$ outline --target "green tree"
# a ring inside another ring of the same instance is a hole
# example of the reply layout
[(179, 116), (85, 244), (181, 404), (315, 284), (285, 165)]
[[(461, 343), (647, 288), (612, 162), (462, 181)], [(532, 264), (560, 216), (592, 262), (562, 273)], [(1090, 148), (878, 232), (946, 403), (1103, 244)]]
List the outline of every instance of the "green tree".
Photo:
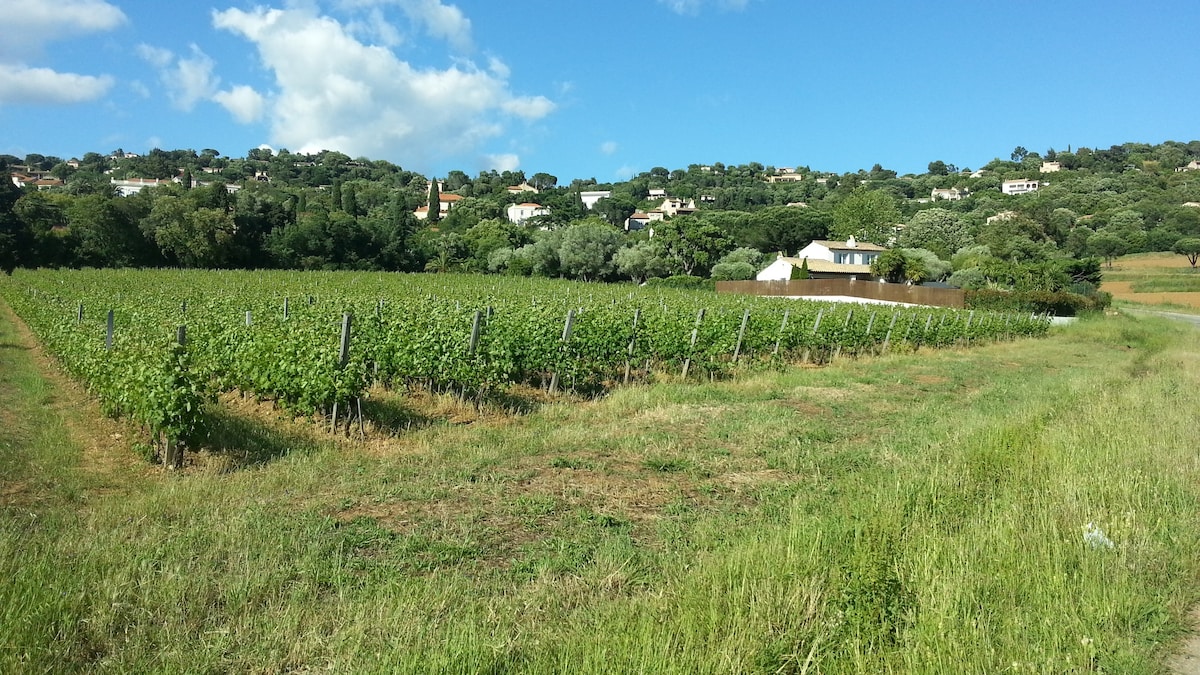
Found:
[(898, 244), (906, 248), (923, 248), (932, 251), (942, 258), (948, 258), (960, 249), (971, 244), (973, 240), (967, 224), (954, 212), (940, 208), (931, 208), (919, 211), (914, 214), (898, 238)]
[(860, 187), (855, 189), (834, 207), (831, 235), (838, 239), (847, 239), (852, 236), (861, 241), (887, 246), (892, 239), (895, 225), (901, 217), (893, 197), (883, 191), (867, 189)]
[[(748, 246), (763, 252), (777, 252), (794, 253), (814, 240), (827, 238), (833, 219), (832, 213), (823, 208), (811, 208), (792, 206), (771, 206), (746, 215), (745, 231), (735, 236), (742, 246)], [(717, 222), (716, 216), (705, 213), (703, 218), (709, 222)]]
[(1087, 238), (1087, 246), (1090, 252), (1103, 258), (1107, 266), (1111, 268), (1113, 260), (1126, 252), (1128, 244), (1125, 240), (1118, 236), (1109, 232), (1099, 232)]
[(614, 269), (612, 260), (614, 255), (621, 247), (624, 241), (622, 233), (598, 218), (590, 218), (567, 227), (562, 232), (559, 254), (559, 259), (563, 273), (585, 281), (598, 280), (608, 276)]
[(800, 267), (793, 266), (790, 276), (790, 279), (795, 280), (806, 280), (811, 278), (811, 274), (808, 266), (807, 257), (802, 259)]
[(438, 183), (435, 177), (429, 180), (428, 202), (428, 210), (427, 221), (431, 226), (437, 224), (441, 218), (440, 209), (441, 200)]
[(1182, 238), (1175, 242), (1172, 248), (1173, 252), (1185, 256), (1194, 270), (1197, 266), (1197, 263), (1200, 258), (1200, 238), (1190, 237), (1188, 238)]
[(936, 160), (929, 163), (927, 169), (929, 174), (933, 175), (942, 176), (948, 175), (949, 171), (945, 162), (941, 160)]
[(689, 276), (705, 272), (725, 252), (731, 247), (731, 241), (716, 227), (690, 215), (676, 217), (663, 223), (656, 228), (654, 240), (666, 256), (677, 262), (684, 274)]
[(620, 249), (613, 256), (613, 263), (617, 272), (628, 277), (635, 283), (642, 283), (650, 278), (668, 275), (670, 269), (669, 262), (663, 258), (658, 248), (649, 241), (641, 241)]

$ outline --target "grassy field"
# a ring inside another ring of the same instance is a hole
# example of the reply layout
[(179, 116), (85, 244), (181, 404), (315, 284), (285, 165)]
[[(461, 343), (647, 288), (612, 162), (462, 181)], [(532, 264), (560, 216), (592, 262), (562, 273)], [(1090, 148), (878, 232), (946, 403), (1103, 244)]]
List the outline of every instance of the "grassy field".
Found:
[(618, 389), (603, 399), (534, 401), (525, 414), (474, 408), (431, 394), (381, 402), (396, 422), (361, 439), (334, 437), (245, 400), (226, 399), (221, 414), (228, 451), (203, 454), (187, 471), (169, 475), (140, 462), (121, 430), (45, 364), (20, 327), (0, 310), (0, 672), (824, 672), (1081, 672), (1154, 673), (1182, 636), (1186, 612), (1200, 597), (1200, 468), (1194, 442), (1200, 392), (1198, 334), (1163, 321), (1122, 317), (1081, 322), (1044, 339), (955, 351), (887, 356), (706, 384), (661, 384)]
[(1200, 272), (1192, 268), (1185, 256), (1169, 253), (1150, 253), (1124, 256), (1116, 260), (1112, 268), (1105, 268), (1102, 290), (1112, 293), (1118, 305), (1128, 303), (1138, 306), (1147, 306), (1176, 312), (1195, 313), (1200, 312)]

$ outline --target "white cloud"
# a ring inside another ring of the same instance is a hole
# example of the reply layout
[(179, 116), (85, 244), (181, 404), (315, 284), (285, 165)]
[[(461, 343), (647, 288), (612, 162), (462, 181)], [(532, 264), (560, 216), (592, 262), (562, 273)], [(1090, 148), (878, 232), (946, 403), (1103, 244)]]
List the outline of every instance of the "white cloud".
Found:
[(239, 123), (248, 124), (261, 119), (265, 105), (264, 97), (249, 86), (239, 85), (223, 90), (219, 89), (222, 80), (214, 73), (216, 63), (196, 45), (191, 45), (191, 57), (177, 56), (169, 50), (143, 44), (136, 48), (138, 55), (156, 69), (174, 107), (185, 112), (190, 111), (201, 101), (213, 101), (224, 107)]
[(506, 111), (512, 114), (529, 120), (540, 119), (554, 110), (556, 104), (542, 96), (515, 98), (505, 102), (502, 107)]
[(600, 144), (600, 152), (605, 155), (611, 155), (615, 153), (618, 148), (618, 144), (614, 141), (606, 141)]
[(167, 91), (173, 106), (182, 111), (191, 111), (198, 101), (212, 99), (221, 81), (213, 72), (215, 64), (197, 45), (191, 45), (191, 57), (178, 57), (168, 50), (142, 44), (137, 47), (138, 55), (157, 69), (159, 73), (159, 78)]
[(627, 180), (638, 174), (637, 168), (629, 165), (623, 165), (614, 171), (614, 176), (619, 180)]
[(196, 46), (191, 45), (192, 56), (188, 58), (180, 57), (173, 71), (169, 73), (168, 85), (173, 92), (172, 98), (175, 106), (183, 110), (191, 110), (199, 100), (211, 98), (219, 84), (219, 79), (213, 73), (214, 61)]
[(139, 97), (143, 99), (148, 99), (151, 95), (149, 88), (139, 80), (131, 80), (128, 84), (131, 90)]
[(0, 43), (0, 58), (15, 60), (29, 57), (31, 52), (39, 52), (46, 43), (71, 36), (110, 30), (126, 22), (126, 18), (119, 8), (101, 0), (57, 0), (53, 2), (5, 2), (3, 10), (5, 27), (3, 39)]
[(0, 40), (0, 103), (55, 104), (75, 104), (94, 100), (103, 96), (112, 87), (113, 79), (107, 75), (89, 75), (59, 72), (48, 68), (28, 66), (27, 60), (41, 56), (46, 43), (82, 34), (110, 30), (124, 23), (127, 19), (120, 9), (102, 0), (60, 0), (55, 2), (8, 2), (3, 5), (4, 25), (3, 36)]
[(225, 107), (234, 117), (238, 122), (246, 124), (258, 121), (262, 116), (265, 103), (263, 96), (249, 86), (240, 85), (228, 90), (218, 92), (213, 95), (213, 100)]
[[(386, 24), (381, 14), (374, 11), (381, 6), (391, 5), (398, 6), (411, 21), (422, 27), (427, 34), (436, 38), (446, 40), (459, 51), (466, 52), (472, 50), (471, 22), (455, 4), (445, 5), (439, 0), (341, 0), (340, 5), (348, 9), (363, 8), (371, 8), (373, 17), (378, 19), (379, 23)], [(358, 29), (362, 23), (357, 21), (346, 25)], [(399, 43), (399, 39), (394, 42), (383, 42), (391, 47)], [(291, 9), (301, 9), (292, 2)], [(357, 34), (365, 34), (357, 30), (351, 30)], [(399, 38), (399, 33), (393, 33), (394, 37)], [(389, 23), (388, 28), (394, 31)]]
[(486, 155), (482, 158), (483, 170), (494, 170), (500, 172), (517, 170), (520, 165), (520, 160), (518, 155), (510, 153), (505, 153), (501, 154), (492, 154)]
[(92, 76), (58, 72), (45, 68), (30, 68), (20, 64), (0, 64), (0, 103), (45, 104), (75, 104), (94, 100), (102, 96), (111, 88), (113, 81), (109, 76)]
[[(385, 47), (364, 44), (339, 21), (309, 9), (255, 9), (248, 11), (234, 8), (213, 13), (213, 25), (252, 41), (264, 66), (274, 74), (273, 94), (262, 101), (274, 144), (300, 151), (338, 150), (353, 156), (393, 157), (405, 164), (429, 165), (433, 159), (458, 155), (475, 156), (483, 142), (502, 133), (505, 121), (514, 117), (529, 120), (544, 117), (555, 105), (543, 96), (521, 97), (511, 94), (506, 78), (463, 61), (446, 69), (419, 68), (399, 59)], [(424, 8), (437, 3), (394, 0), (405, 6)], [(515, 161), (515, 156), (496, 156), (505, 162)], [(253, 97), (242, 91), (247, 108)], [(222, 104), (232, 106), (229, 95)]]
[(695, 15), (710, 5), (714, 5), (720, 9), (731, 11), (741, 11), (747, 6), (750, 0), (659, 0), (659, 2), (678, 14), (685, 15)]

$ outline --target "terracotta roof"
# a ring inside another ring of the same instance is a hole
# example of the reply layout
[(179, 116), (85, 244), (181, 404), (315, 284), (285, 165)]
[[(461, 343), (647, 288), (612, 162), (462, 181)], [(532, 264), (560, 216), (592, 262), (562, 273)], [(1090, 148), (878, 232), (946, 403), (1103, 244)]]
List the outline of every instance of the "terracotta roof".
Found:
[[(809, 271), (823, 273), (837, 273), (870, 274), (870, 265), (842, 264), (819, 259), (807, 258)], [(784, 257), (783, 259), (798, 268), (802, 266), (805, 259), (790, 257)]]
[(527, 203), (529, 202), (525, 203), (522, 203), (517, 206), (520, 206), (525, 207), (542, 208), (540, 204), (532, 203)]
[(872, 243), (860, 241), (856, 242), (856, 246), (852, 247), (848, 246), (846, 241), (815, 240), (813, 243), (817, 243), (831, 250), (858, 251), (882, 251), (889, 250), (885, 247), (881, 246)]
[(463, 197), (455, 194), (439, 194), (440, 201), (447, 202), (451, 202), (463, 199)]

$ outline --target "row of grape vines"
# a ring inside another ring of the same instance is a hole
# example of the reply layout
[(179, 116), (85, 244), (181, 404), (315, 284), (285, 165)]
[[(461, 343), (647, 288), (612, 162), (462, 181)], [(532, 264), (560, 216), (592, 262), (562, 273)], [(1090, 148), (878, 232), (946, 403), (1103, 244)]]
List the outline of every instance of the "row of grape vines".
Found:
[(204, 404), (220, 392), (241, 391), (301, 414), (323, 412), (361, 397), (374, 385), (396, 388), (421, 387), (479, 398), (516, 383), (589, 393), (663, 372), (723, 376), (739, 369), (896, 349), (933, 348), (1043, 335), (1049, 327), (1044, 317), (934, 308), (831, 304), (695, 292), (477, 276), (347, 273), (46, 270), (20, 271), (0, 283), (0, 293), (64, 367), (90, 387), (110, 413), (130, 417), (156, 434), (190, 440), (202, 429)]

